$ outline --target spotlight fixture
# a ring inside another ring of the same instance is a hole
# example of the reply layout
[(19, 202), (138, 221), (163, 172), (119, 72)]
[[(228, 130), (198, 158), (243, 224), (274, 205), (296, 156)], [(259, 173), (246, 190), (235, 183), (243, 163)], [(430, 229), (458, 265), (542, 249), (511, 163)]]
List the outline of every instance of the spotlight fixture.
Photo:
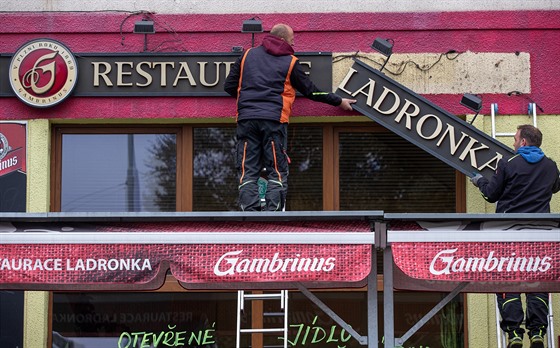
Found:
[(262, 21), (255, 18), (253, 18), (248, 20), (244, 20), (242, 26), (242, 32), (245, 33), (259, 33), (263, 32), (263, 30)]
[(460, 104), (468, 108), (476, 113), (470, 123), (471, 124), (474, 122), (478, 114), (482, 108), (482, 102), (481, 98), (475, 95), (467, 93), (465, 93), (462, 98)]
[(393, 43), (389, 42), (390, 41), (382, 38), (376, 38), (372, 44), (371, 47), (372, 48), (387, 57), (387, 58), (380, 69), (381, 72), (392, 54)]
[(133, 33), (147, 34), (151, 34), (155, 33), (155, 31), (154, 22), (146, 19), (143, 19), (143, 20), (135, 22)]
[(243, 21), (241, 33), (251, 33), (252, 35), (252, 47), (254, 47), (254, 37), (255, 33), (259, 33), (263, 32), (263, 28), (261, 20), (254, 18), (250, 18), (252, 19), (245, 20)]
[(155, 29), (154, 22), (145, 18), (140, 21), (136, 21), (134, 25), (133, 33), (144, 34), (144, 51), (147, 51), (147, 34), (153, 34), (155, 33)]

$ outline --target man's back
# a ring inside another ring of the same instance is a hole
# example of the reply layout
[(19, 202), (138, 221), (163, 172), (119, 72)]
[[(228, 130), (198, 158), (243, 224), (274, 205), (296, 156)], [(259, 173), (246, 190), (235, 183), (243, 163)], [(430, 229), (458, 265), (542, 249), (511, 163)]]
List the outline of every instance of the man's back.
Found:
[(490, 181), (480, 183), (480, 189), (489, 202), (498, 202), (496, 208), (496, 213), (549, 213), (552, 194), (558, 191), (560, 183), (558, 176), (558, 170), (555, 162), (545, 156), (536, 163), (530, 163), (521, 154), (517, 154), (508, 160), (504, 160), (499, 163), (496, 176)]

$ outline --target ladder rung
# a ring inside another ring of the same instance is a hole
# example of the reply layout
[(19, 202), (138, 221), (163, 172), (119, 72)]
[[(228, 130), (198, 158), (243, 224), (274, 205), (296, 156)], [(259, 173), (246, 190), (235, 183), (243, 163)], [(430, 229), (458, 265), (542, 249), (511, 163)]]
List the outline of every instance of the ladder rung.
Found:
[(264, 328), (260, 329), (240, 329), (240, 332), (245, 333), (267, 333), (280, 332), (284, 332), (284, 328)]
[(283, 312), (266, 312), (262, 314), (264, 315), (262, 316), (269, 317), (278, 317), (283, 316), (286, 314)]
[(252, 300), (256, 300), (256, 299), (260, 300), (273, 299), (281, 299), (283, 294), (279, 293), (277, 294), (244, 294), (243, 297), (245, 299)]

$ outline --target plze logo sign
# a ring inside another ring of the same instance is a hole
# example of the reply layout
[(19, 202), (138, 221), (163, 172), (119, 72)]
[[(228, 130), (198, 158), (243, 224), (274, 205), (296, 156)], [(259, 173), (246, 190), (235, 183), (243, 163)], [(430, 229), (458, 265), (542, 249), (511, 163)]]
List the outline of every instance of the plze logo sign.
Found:
[(28, 105), (36, 107), (49, 107), (58, 104), (70, 95), (77, 82), (77, 63), (73, 54), (67, 47), (56, 41), (49, 39), (37, 39), (24, 44), (14, 55), (9, 66), (10, 72), (10, 84), (17, 97)]
[[(9, 144), (7, 138), (4, 134), (0, 133), (0, 176), (4, 175), (8, 173), (21, 168), (21, 163), (18, 167), (18, 154), (20, 151), (12, 152), (12, 148)], [(8, 156), (8, 155), (11, 152), (13, 153)]]
[(4, 159), (6, 156), (12, 149), (9, 144), (8, 141), (7, 137), (4, 134), (0, 133), (0, 160)]

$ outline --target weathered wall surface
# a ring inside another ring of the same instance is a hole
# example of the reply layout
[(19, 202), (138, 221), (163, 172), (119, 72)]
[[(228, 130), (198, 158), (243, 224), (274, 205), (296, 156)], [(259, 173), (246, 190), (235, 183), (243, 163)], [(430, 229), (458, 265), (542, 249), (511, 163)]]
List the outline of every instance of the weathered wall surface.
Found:
[(429, 1), (391, 0), (309, 0), (305, 1), (291, 0), (272, 2), (268, 0), (231, 0), (220, 2), (218, 6), (214, 0), (192, 0), (188, 1), (180, 0), (123, 0), (117, 2), (113, 0), (87, 1), (57, 0), (28, 1), (16, 0), (4, 0), (0, 8), (3, 11), (101, 11), (118, 9), (131, 11), (146, 10), (162, 13), (220, 13), (224, 14), (237, 13), (279, 13), (332, 12), (436, 12), (459, 11), (534, 10), (543, 10), (560, 9), (560, 4), (554, 0), (516, 0), (512, 1), (494, 0), (451, 0)]
[[(318, 51), (335, 52), (333, 67), (333, 79), (335, 83), (344, 75), (353, 55), (379, 69), (382, 57), (374, 55), (370, 45), (377, 36), (394, 40), (394, 52), (385, 69), (386, 74), (455, 114), (463, 114), (469, 111), (459, 104), (463, 92), (479, 94), (484, 102), (482, 113), (489, 113), (491, 103), (498, 103), (501, 114), (525, 114), (529, 102), (534, 101), (540, 106), (539, 113), (560, 114), (560, 94), (556, 90), (560, 72), (555, 62), (560, 53), (560, 11), (494, 11), (490, 12), (394, 13), (323, 13), (259, 14), (267, 31), (276, 23), (285, 21), (296, 29), (296, 51)], [(241, 23), (250, 16), (243, 14), (150, 14), (123, 12), (95, 12), (63, 13), (49, 12), (45, 13), (10, 13), (4, 15), (5, 29), (0, 35), (0, 52), (10, 54), (32, 38), (47, 37), (61, 41), (77, 54), (88, 52), (139, 52), (143, 50), (144, 36), (132, 33), (134, 22), (148, 16), (155, 21), (157, 33), (148, 37), (148, 52), (229, 52), (233, 46), (251, 47), (251, 35), (240, 32)], [(95, 98), (96, 109), (89, 108), (91, 98), (71, 98), (55, 108), (47, 111), (30, 108), (14, 98), (1, 98), (0, 119), (54, 118), (59, 119), (113, 119), (127, 115), (141, 119), (182, 118), (229, 118), (234, 110), (234, 99), (209, 97), (177, 98), (161, 98), (119, 98), (119, 104), (110, 98)], [(295, 105), (294, 116), (315, 116), (333, 112), (332, 109), (300, 98)], [(264, 33), (254, 37), (258, 44)], [(163, 102), (167, 107), (163, 109), (159, 107)]]

